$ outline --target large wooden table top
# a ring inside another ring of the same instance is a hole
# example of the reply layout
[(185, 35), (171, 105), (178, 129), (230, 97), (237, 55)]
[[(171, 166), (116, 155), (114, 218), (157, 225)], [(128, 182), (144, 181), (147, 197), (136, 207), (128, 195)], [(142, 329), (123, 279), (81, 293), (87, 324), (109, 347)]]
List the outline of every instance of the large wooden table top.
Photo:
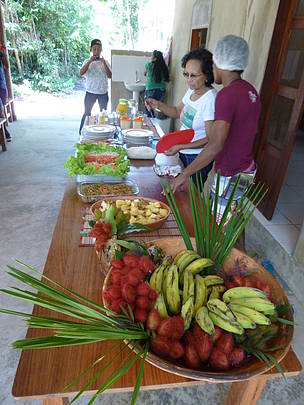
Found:
[[(44, 270), (44, 274), (54, 280), (96, 302), (102, 304), (101, 290), (104, 278), (99, 268), (95, 251), (92, 247), (79, 247), (81, 223), (81, 210), (84, 206), (76, 194), (76, 183), (69, 179), (65, 192)], [(41, 398), (45, 404), (58, 403), (66, 403), (54, 399), (57, 396), (62, 397), (68, 395), (63, 393), (63, 388), (111, 346), (109, 341), (96, 344), (84, 345), (65, 348), (22, 351), (12, 390), (13, 397), (20, 399)], [(132, 167), (129, 177), (133, 179), (138, 185), (142, 196), (156, 198), (165, 201), (165, 197), (161, 195), (161, 187), (158, 177), (154, 174), (150, 161), (136, 161), (136, 167)], [(204, 382), (191, 380), (168, 373), (146, 363), (143, 377), (142, 388), (151, 389), (203, 384)], [(108, 391), (118, 391), (133, 390), (139, 366), (139, 361)], [(291, 348), (281, 365), (286, 375), (296, 375), (301, 371), (301, 365)], [(176, 196), (182, 210), (184, 219), (191, 232), (190, 212), (187, 193), (180, 193)], [(112, 365), (108, 371), (93, 384), (90, 394), (101, 385), (103, 379), (110, 374), (122, 359), (118, 358)], [(68, 393), (77, 392), (84, 382), (94, 375), (93, 370)], [(44, 334), (39, 330), (29, 329), (26, 337), (36, 337)], [(34, 307), (34, 313), (38, 314), (51, 315), (50, 311)], [(268, 374), (266, 378), (279, 376), (275, 370), (272, 375)], [(253, 379), (256, 381), (265, 379), (265, 375)], [(49, 397), (53, 399), (45, 399)]]

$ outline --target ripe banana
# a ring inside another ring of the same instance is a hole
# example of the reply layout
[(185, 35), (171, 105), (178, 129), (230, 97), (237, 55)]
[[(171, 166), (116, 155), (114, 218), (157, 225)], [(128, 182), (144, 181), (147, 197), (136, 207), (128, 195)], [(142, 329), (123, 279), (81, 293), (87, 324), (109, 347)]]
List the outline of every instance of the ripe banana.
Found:
[(194, 298), (194, 286), (195, 288), (194, 282), (194, 278), (192, 273), (188, 271), (185, 271), (184, 274), (183, 296), (183, 305), (187, 301), (190, 296), (193, 296)]
[(204, 277), (205, 284), (208, 288), (209, 287), (217, 285), (223, 285), (224, 283), (224, 279), (218, 276), (214, 275), (209, 275)]
[(257, 311), (251, 308), (247, 307), (241, 305), (229, 304), (229, 309), (230, 307), (231, 311), (236, 311), (248, 317), (254, 322), (259, 325), (268, 325), (271, 323), (270, 319), (260, 312)]
[(207, 334), (212, 335), (214, 335), (215, 331), (214, 324), (210, 317), (208, 313), (208, 310), (206, 306), (202, 306), (204, 307), (200, 307), (196, 313), (195, 318), (196, 321), (202, 330), (204, 330)]
[(155, 303), (154, 306), (154, 308), (158, 311), (162, 318), (167, 318), (168, 316), (168, 314), (164, 298), (162, 294), (163, 293), (159, 293)]
[(218, 290), (214, 287), (216, 286), (212, 286), (211, 288), (210, 286), (211, 290), (209, 297), (209, 301), (211, 299), (218, 299), (220, 298), (220, 294)]
[(243, 327), (236, 321), (227, 321), (229, 320), (223, 318), (215, 313), (211, 311), (209, 311), (209, 316), (214, 324), (219, 327), (229, 332), (235, 333), (236, 334), (241, 335), (245, 332), (244, 331)]
[(239, 305), (254, 309), (260, 312), (275, 310), (275, 305), (267, 299), (265, 298), (256, 297), (252, 297), (250, 298), (234, 299), (229, 302), (229, 304)]
[(204, 279), (200, 275), (196, 275), (195, 278), (195, 292), (194, 311), (193, 310), (194, 315), (195, 315), (198, 309), (204, 305), (206, 305), (207, 299), (207, 289), (205, 285)]
[(181, 316), (183, 317), (184, 321), (184, 328), (185, 330), (189, 329), (191, 322), (193, 314), (193, 310), (194, 306), (193, 301), (193, 296), (190, 296), (187, 300), (183, 305), (181, 311)]
[(178, 280), (178, 273), (177, 266), (173, 264), (169, 267), (165, 282), (165, 291), (166, 301), (168, 305), (168, 308), (170, 313), (175, 315), (179, 313), (180, 311), (181, 300), (180, 299)]
[(179, 252), (175, 257), (173, 261), (173, 264), (177, 264), (177, 262), (182, 256), (186, 254), (189, 254), (196, 253), (192, 250), (183, 250)]
[(186, 270), (190, 271), (194, 274), (196, 274), (206, 267), (212, 266), (213, 262), (211, 259), (207, 258), (199, 258), (188, 265), (185, 269)]
[(254, 329), (256, 328), (256, 324), (248, 317), (247, 316), (236, 311), (232, 311), (238, 323), (245, 329)]
[(151, 288), (152, 288), (158, 292), (160, 292), (162, 288), (163, 275), (164, 271), (164, 270), (168, 265), (171, 258), (170, 256), (166, 256), (163, 261), (159, 267), (155, 269), (151, 276), (150, 280), (150, 284)]
[(258, 289), (250, 287), (233, 287), (225, 292), (222, 297), (224, 302), (229, 302), (233, 299), (245, 298), (256, 297), (267, 298), (265, 294), (265, 293)]
[(229, 321), (235, 321), (236, 319), (235, 317), (227, 305), (222, 301), (216, 298), (212, 299), (207, 302), (207, 306), (208, 310), (213, 312), (223, 318), (228, 320)]

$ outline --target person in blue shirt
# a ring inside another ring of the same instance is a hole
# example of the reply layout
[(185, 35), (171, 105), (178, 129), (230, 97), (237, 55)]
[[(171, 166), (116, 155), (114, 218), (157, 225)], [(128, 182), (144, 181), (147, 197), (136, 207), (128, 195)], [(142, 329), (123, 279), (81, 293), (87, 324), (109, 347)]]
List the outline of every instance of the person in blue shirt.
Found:
[[(8, 68), (8, 64), (5, 52), (5, 48), (1, 43), (0, 46), (0, 117), (3, 118), (5, 117), (4, 108), (5, 103), (6, 105), (8, 95), (5, 76), (5, 72)], [(11, 137), (5, 125), (5, 131), (6, 139), (7, 141), (11, 141)]]

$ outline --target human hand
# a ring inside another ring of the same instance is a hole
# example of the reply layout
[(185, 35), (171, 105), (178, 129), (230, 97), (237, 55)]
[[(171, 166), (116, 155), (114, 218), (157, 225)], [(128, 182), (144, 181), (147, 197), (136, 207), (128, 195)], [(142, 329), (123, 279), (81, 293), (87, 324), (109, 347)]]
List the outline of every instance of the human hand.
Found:
[(185, 189), (187, 178), (184, 174), (183, 171), (179, 176), (175, 178), (171, 184), (171, 186), (173, 193), (174, 193), (179, 190), (180, 191), (185, 191)]
[(172, 156), (176, 155), (179, 151), (180, 149), (180, 145), (175, 145), (173, 146), (164, 152), (164, 154), (168, 156)]
[(148, 104), (149, 107), (154, 109), (155, 108), (159, 108), (160, 103), (159, 100), (156, 100), (152, 98), (148, 98), (144, 101)]

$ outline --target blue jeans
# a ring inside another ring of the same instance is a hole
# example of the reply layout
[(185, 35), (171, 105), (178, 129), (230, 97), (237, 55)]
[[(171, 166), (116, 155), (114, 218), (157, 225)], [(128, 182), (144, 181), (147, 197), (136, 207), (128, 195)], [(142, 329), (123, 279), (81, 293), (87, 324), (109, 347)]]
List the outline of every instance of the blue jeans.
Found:
[[(145, 90), (144, 98), (152, 98), (161, 101), (163, 101), (165, 96), (165, 90), (162, 90), (158, 88), (154, 89), (148, 90)], [(145, 107), (145, 113), (146, 113), (148, 117), (150, 117), (152, 116), (150, 112)]]
[(95, 94), (87, 92), (86, 92), (84, 101), (85, 111), (82, 117), (80, 126), (79, 130), (79, 134), (81, 134), (81, 131), (83, 127), (86, 117), (86, 116), (90, 116), (91, 114), (92, 109), (97, 99), (99, 106), (101, 112), (103, 108), (104, 109), (107, 110), (108, 98), (108, 93), (102, 94)]
[[(208, 174), (211, 170), (213, 166), (213, 160), (211, 163), (202, 169), (190, 176), (192, 179), (196, 187), (197, 187), (196, 175), (198, 176), (198, 180), (201, 177), (204, 185), (205, 181), (206, 182), (208, 175)], [(186, 167), (188, 166), (197, 158), (198, 154), (189, 154), (179, 153), (180, 160), (181, 160), (185, 168)]]

